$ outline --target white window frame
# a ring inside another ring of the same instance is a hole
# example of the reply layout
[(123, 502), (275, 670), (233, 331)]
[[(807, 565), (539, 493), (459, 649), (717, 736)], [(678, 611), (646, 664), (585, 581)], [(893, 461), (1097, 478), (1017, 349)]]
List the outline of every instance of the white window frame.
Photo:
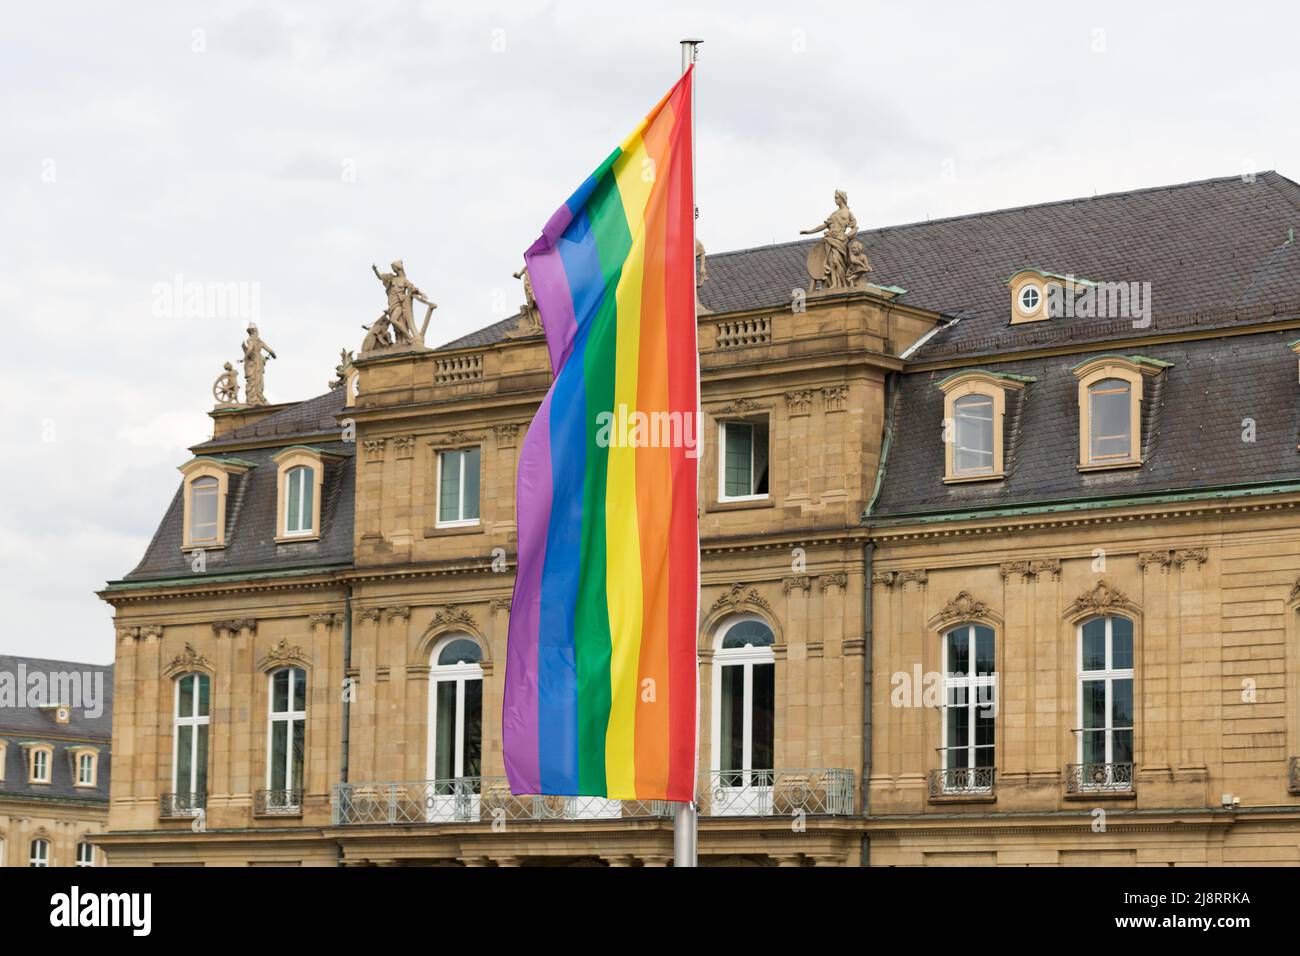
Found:
[[(29, 783), (48, 784), (52, 782), (53, 750), (47, 746), (32, 747), (29, 764)], [(38, 767), (42, 771), (38, 774)]]
[[(468, 632), (450, 632), (435, 642), (429, 656), (428, 731), (426, 761), (428, 781), (460, 781), (466, 779), (464, 761), (466, 723), (465, 712), (468, 682), (480, 681), (480, 700), (483, 705), (484, 673), (482, 665), (482, 644)], [(478, 819), (481, 794), (477, 787), (452, 785), (450, 793), (431, 792), (426, 802), (426, 820), (430, 822), (454, 821), (463, 816), (471, 820)], [(452, 748), (452, 778), (437, 778), (438, 709), (437, 705), (439, 684), (454, 684), (455, 711)], [(439, 656), (452, 642), (466, 639), (480, 648), (480, 661), (451, 664), (438, 664)], [(483, 722), (480, 718), (480, 762), (484, 747), (482, 736)]]
[[(949, 766), (948, 714), (950, 690), (965, 689), (967, 702), (964, 706), (969, 714), (966, 742), (952, 745), (954, 749), (966, 749), (974, 760), (976, 748), (976, 711), (982, 707), (994, 707), (994, 742), (991, 746), (993, 761), (988, 767), (996, 769), (998, 731), (996, 726), (997, 700), (997, 630), (990, 625), (977, 622), (966, 622), (946, 629), (942, 634), (942, 668), (941, 749), (943, 770), (968, 769)], [(993, 632), (994, 672), (986, 674), (974, 672), (976, 657), (976, 627), (985, 627)], [(949, 636), (961, 630), (967, 631), (968, 653), (971, 670), (959, 677), (954, 675), (949, 658)], [(987, 787), (975, 787), (953, 788), (960, 792), (992, 792), (991, 784)], [(981, 699), (981, 688), (989, 688), (987, 698)], [(968, 765), (972, 773), (980, 766), (973, 763)]]
[[(1104, 465), (1130, 462), (1135, 459), (1132, 450), (1134, 446), (1133, 421), (1134, 384), (1129, 379), (1115, 376), (1109, 376), (1090, 383), (1086, 389), (1088, 432), (1087, 460), (1089, 465)], [(1094, 396), (1104, 394), (1119, 394), (1120, 390), (1113, 387), (1103, 392), (1101, 387), (1111, 382), (1123, 384), (1123, 392), (1126, 396), (1126, 431), (1124, 435), (1097, 436), (1097, 417), (1094, 405)], [(1126, 439), (1126, 448), (1123, 454), (1099, 455), (1095, 453), (1094, 443), (1099, 437), (1105, 440)]]
[[(953, 423), (952, 476), (961, 478), (974, 477), (991, 477), (999, 473), (999, 457), (997, 446), (1000, 438), (1000, 410), (997, 396), (987, 391), (980, 390), (967, 392), (954, 398), (952, 403)], [(979, 399), (987, 403), (990, 444), (986, 452), (982, 449), (964, 449), (961, 443), (962, 436), (960, 405), (973, 399)], [(982, 455), (987, 454), (988, 466), (962, 469), (959, 463), (961, 450), (970, 450)]]
[[(1084, 734), (1104, 730), (1106, 765), (1114, 765), (1114, 732), (1128, 731), (1132, 736), (1132, 750), (1131, 763), (1136, 764), (1136, 734), (1135, 727), (1138, 703), (1134, 668), (1113, 668), (1113, 623), (1118, 615), (1107, 615), (1101, 618), (1093, 617), (1079, 623), (1076, 629), (1076, 711), (1078, 718), (1078, 727), (1076, 747), (1076, 760), (1082, 769), (1084, 763)], [(1105, 669), (1085, 671), (1083, 667), (1083, 654), (1084, 626), (1097, 618), (1105, 621)], [(1105, 728), (1084, 729), (1084, 682), (1105, 680)], [(1132, 688), (1132, 705), (1134, 725), (1123, 727), (1114, 727), (1113, 698), (1113, 684), (1115, 680), (1129, 680)], [(1093, 785), (1081, 777), (1080, 790), (1114, 789), (1127, 790), (1133, 786), (1131, 781), (1103, 786)], [(1135, 623), (1129, 618), (1123, 618), (1133, 629), (1133, 662), (1137, 660), (1137, 636)]]
[[(467, 446), (462, 448), (452, 448), (438, 449), (436, 457), (436, 478), (434, 504), (435, 512), (435, 527), (440, 528), (471, 527), (480, 525), (483, 506), (481, 491), (483, 456), (481, 446)], [(479, 499), (479, 516), (472, 518), (462, 518), (443, 520), (441, 505), (441, 487), (443, 475), (444, 456), (450, 453), (460, 453), (460, 478), (459, 485), (460, 493), (457, 510), (457, 514), (464, 514), (465, 506), (465, 453), (476, 448), (479, 452), (480, 494)]]
[[(97, 779), (97, 755), (90, 751), (79, 751), (76, 756), (76, 785), (80, 787), (92, 787), (96, 785)], [(88, 773), (83, 774), (83, 768), (88, 768)]]
[[(192, 671), (174, 677), (172, 778), (173, 794), (197, 795), (206, 791), (197, 791), (198, 761), (198, 741), (200, 728), (208, 728), (209, 748), (211, 744), (210, 735), (212, 700), (211, 677), (200, 671)], [(196, 704), (199, 699), (199, 680), (208, 679), (209, 693), (209, 714), (202, 716), (181, 716), (179, 712), (180, 683), (187, 677), (195, 677), (194, 697)], [(190, 780), (186, 785), (187, 789), (182, 790), (178, 779), (179, 765), (179, 729), (185, 725), (195, 728), (190, 736)]]
[[(190, 537), (188, 542), (193, 546), (198, 547), (215, 545), (219, 542), (222, 522), (221, 509), (222, 505), (221, 496), (222, 492), (220, 479), (211, 474), (203, 473), (197, 475), (189, 480)], [(203, 495), (205, 499), (210, 497), (213, 503), (213, 520), (211, 524), (212, 531), (210, 536), (199, 537), (196, 532), (198, 526), (195, 520), (196, 504), (199, 497), (199, 484), (210, 482), (212, 487), (210, 496), (206, 490)]]
[[(749, 790), (751, 795), (740, 803), (736, 812), (748, 815), (762, 815), (771, 805), (771, 780), (755, 782), (756, 770), (753, 766), (753, 719), (754, 713), (753, 680), (755, 665), (776, 664), (775, 647), (776, 634), (767, 621), (757, 614), (741, 614), (727, 618), (717, 630), (712, 661), (712, 710), (711, 719), (712, 741), (711, 766), (716, 790)], [(741, 775), (741, 787), (723, 787), (721, 774), (722, 740), (723, 670), (727, 667), (743, 667), (742, 690), (742, 767), (729, 769), (724, 773)], [(738, 648), (722, 648), (726, 636), (738, 623), (757, 621), (772, 631), (773, 644), (761, 646), (748, 645)], [(772, 774), (776, 768), (756, 768)], [(728, 801), (722, 801), (724, 809)], [(715, 815), (720, 808), (714, 807)]]
[[(315, 520), (316, 474), (313, 466), (305, 464), (295, 464), (285, 471), (285, 493), (284, 526), (281, 533), (286, 537), (316, 537)], [(300, 484), (298, 502), (298, 510), (299, 528), (290, 530), (291, 515), (289, 510), (290, 494), (290, 485), (296, 478)], [(304, 492), (309, 486), (312, 493), (312, 507), (306, 506), (306, 497)]]
[[(718, 446), (718, 499), (719, 503), (758, 501), (766, 500), (770, 496), (771, 486), (771, 433), (770, 424), (735, 419), (719, 421)], [(755, 443), (752, 438), (752, 432), (761, 424), (768, 426), (768, 492), (734, 496), (726, 494), (727, 428), (732, 425), (751, 428), (750, 457), (750, 484), (752, 489), (756, 478), (754, 456)]]
[(96, 867), (95, 858), (95, 846), (87, 841), (82, 841), (77, 844), (77, 851), (75, 867), (82, 868)]
[(43, 838), (34, 838), (29, 845), (29, 867), (40, 868), (48, 868), (50, 864), (50, 840)]
[[(1035, 315), (1042, 306), (1045, 298), (1042, 288), (1036, 283), (1030, 282), (1022, 286), (1018, 292), (1017, 297), (1019, 308), (1023, 315), (1030, 316)], [(1032, 291), (1035, 296), (1033, 306), (1026, 304), (1026, 295)]]
[[(276, 722), (284, 722), (289, 725), (286, 730), (285, 767), (286, 791), (305, 790), (303, 780), (294, 780), (293, 755), (294, 723), (302, 722), (304, 730), (304, 748), (302, 774), (306, 774), (306, 729), (308, 684), (306, 668), (291, 666), (276, 669), (267, 675), (268, 698), (266, 790), (271, 791), (273, 787), (274, 755), (273, 751), (274, 731)], [(277, 674), (289, 672), (289, 711), (275, 711), (274, 682)], [(301, 709), (294, 710), (294, 672), (301, 672), (303, 676), (303, 697)], [(286, 807), (278, 809), (293, 809)]]

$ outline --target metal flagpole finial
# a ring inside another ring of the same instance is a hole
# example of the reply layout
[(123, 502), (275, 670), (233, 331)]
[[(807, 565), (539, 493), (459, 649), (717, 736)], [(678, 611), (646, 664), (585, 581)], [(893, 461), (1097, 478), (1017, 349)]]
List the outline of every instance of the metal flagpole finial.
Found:
[(696, 38), (682, 39), (680, 42), (682, 49), (682, 71), (685, 72), (689, 65), (697, 61), (698, 57), (698, 46), (704, 42), (702, 39)]

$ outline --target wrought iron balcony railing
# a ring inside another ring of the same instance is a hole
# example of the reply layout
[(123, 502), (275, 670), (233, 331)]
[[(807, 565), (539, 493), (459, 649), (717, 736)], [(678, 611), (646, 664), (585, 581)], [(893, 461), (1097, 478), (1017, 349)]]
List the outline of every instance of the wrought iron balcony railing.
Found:
[(931, 797), (991, 795), (994, 791), (995, 767), (970, 767), (933, 770), (930, 775), (929, 792)]
[(1066, 793), (1115, 792), (1132, 791), (1134, 780), (1134, 763), (1087, 763), (1085, 764), (1070, 764), (1065, 767)]
[[(460, 824), (489, 823), (496, 821), (586, 821), (671, 818), (674, 806), (667, 801), (613, 800), (598, 797), (512, 796), (505, 777), (468, 777), (455, 779), (396, 782), (363, 782), (334, 785), (331, 816), (335, 825), (413, 824), (428, 823)], [(706, 816), (787, 816), (793, 813), (851, 815), (854, 811), (853, 771), (838, 769), (776, 771), (771, 770), (714, 772), (701, 779), (700, 814)]]
[(160, 818), (193, 817), (206, 809), (206, 791), (197, 793), (165, 793), (160, 795)]
[(1289, 792), (1293, 793), (1300, 794), (1300, 757), (1291, 757), (1289, 763), (1288, 788)]
[(467, 777), (455, 779), (399, 782), (367, 782), (334, 785), (333, 819), (334, 825), (432, 823), (491, 823), (498, 820), (595, 820), (664, 817), (671, 816), (671, 805), (661, 801), (611, 800), (595, 797), (512, 796), (505, 777)]
[(852, 815), (854, 811), (854, 775), (851, 770), (836, 768), (730, 771), (712, 771), (701, 780), (699, 812), (701, 816), (789, 816), (797, 812), (815, 815)]
[(274, 816), (279, 815), (296, 815), (301, 813), (303, 792), (301, 789), (280, 789), (276, 790), (261, 790), (254, 793), (254, 815)]

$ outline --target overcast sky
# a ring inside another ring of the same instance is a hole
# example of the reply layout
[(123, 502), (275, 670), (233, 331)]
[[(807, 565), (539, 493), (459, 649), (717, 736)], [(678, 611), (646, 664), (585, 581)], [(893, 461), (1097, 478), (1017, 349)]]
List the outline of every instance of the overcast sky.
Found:
[(211, 383), (224, 361), (237, 360), (245, 315), (168, 313), (155, 288), (177, 282), (246, 283), (263, 336), (280, 356), (268, 366), (267, 395), (275, 403), (323, 393), (341, 347), (355, 348), (385, 300), (368, 266), (404, 257), (410, 276), (439, 304), (429, 337), (436, 344), (513, 313), (522, 295), (511, 274), (548, 217), (675, 79), (682, 36), (703, 36), (697, 88), (699, 236), (711, 252), (793, 239), (832, 210), (832, 191), (843, 187), (863, 228), (1264, 169), (1300, 177), (1294, 5), (1002, 3), (708, 4), (667, 2), (367, 3), (33, 3), (8, 5), (0, 43), (0, 309), (9, 338), (4, 381), (10, 412), (0, 417), (0, 588), (6, 621), (0, 652), (107, 662), (114, 652), (110, 610), (92, 592), (135, 567), (175, 490), (187, 447), (210, 436)]

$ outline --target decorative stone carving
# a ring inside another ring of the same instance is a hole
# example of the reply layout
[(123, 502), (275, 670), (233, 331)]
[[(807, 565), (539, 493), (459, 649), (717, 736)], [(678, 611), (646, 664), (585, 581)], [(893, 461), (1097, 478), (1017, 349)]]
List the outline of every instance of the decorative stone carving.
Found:
[(897, 574), (896, 583), (901, 587), (905, 589), (908, 583), (916, 583), (920, 589), (926, 589), (928, 582), (928, 572), (924, 569), (901, 570)]
[(499, 448), (508, 448), (515, 447), (519, 431), (522, 426), (520, 423), (501, 423), (493, 426), (496, 439), (496, 443)]
[(251, 323), (247, 328), (248, 339), (242, 345), (245, 382), (245, 404), (252, 406), (265, 405), (267, 401), (264, 391), (265, 360), (277, 358), (276, 354), (260, 336), (256, 325)]
[[(363, 353), (387, 347), (422, 348), (433, 309), (438, 308), (407, 278), (402, 260), (396, 260), (391, 263), (392, 272), (383, 273), (372, 263), (372, 270), (384, 287), (387, 298), (387, 307), (382, 315), (370, 328), (370, 332), (362, 349)], [(419, 301), (427, 306), (422, 326), (416, 330), (412, 309), (412, 301)], [(392, 341), (385, 341), (390, 330)]]
[(874, 571), (872, 574), (872, 584), (883, 584), (887, 588), (891, 590), (894, 584), (896, 573), (892, 571)]
[(715, 410), (715, 415), (735, 415), (746, 414), (764, 409), (768, 406), (766, 406), (747, 398), (739, 398)]
[(1300, 601), (1300, 578), (1298, 578), (1291, 590), (1287, 600), (1288, 605)]
[(140, 631), (140, 639), (145, 641), (154, 640), (161, 640), (163, 632), (162, 626), (157, 624), (149, 624), (141, 626)]
[(783, 579), (784, 592), (788, 593), (796, 589), (801, 590), (805, 593), (810, 592), (812, 582), (810, 577), (806, 575), (798, 575), (794, 576), (788, 576)]
[(408, 459), (413, 456), (415, 439), (413, 435), (396, 437), (391, 440), (396, 459)]
[(482, 442), (482, 435), (477, 435), (459, 430), (454, 430), (450, 432), (435, 436), (428, 441), (430, 445), (436, 447), (452, 447), (476, 444)]
[(541, 334), (543, 330), (539, 311), (535, 297), (530, 275), (526, 266), (511, 275), (517, 279), (522, 279), (525, 301), (520, 310), (519, 315), (520, 319), (515, 329), (508, 333), (507, 338), (517, 338)]
[(328, 629), (340, 624), (342, 619), (342, 614), (338, 612), (318, 612), (310, 615), (309, 622), (312, 626), (323, 626)]
[(169, 678), (186, 671), (201, 670), (211, 672), (213, 669), (210, 662), (203, 656), (197, 653), (191, 644), (186, 643), (182, 652), (175, 657), (164, 669), (163, 674)]
[(440, 608), (435, 614), (429, 628), (429, 632), (459, 627), (466, 627), (472, 629), (476, 629), (475, 619), (468, 609), (452, 605), (448, 605)]
[(331, 390), (345, 387), (353, 369), (354, 355), (351, 350), (340, 349), (340, 362), (335, 369), (335, 379), (328, 384)]
[(946, 625), (965, 620), (986, 619), (990, 616), (989, 606), (984, 602), (977, 599), (969, 592), (963, 590), (947, 602), (943, 609), (935, 616), (934, 623), (941, 625)]
[(846, 288), (848, 284), (849, 264), (849, 244), (857, 234), (857, 220), (848, 206), (846, 193), (838, 189), (833, 197), (837, 208), (822, 223), (814, 227), (800, 231), (800, 235), (823, 233), (822, 239), (813, 246), (807, 257), (807, 267), (810, 278), (810, 290)]
[(828, 412), (837, 412), (845, 410), (847, 402), (848, 386), (842, 384), (821, 388), (824, 408)]
[(289, 644), (287, 639), (283, 638), (255, 665), (259, 671), (266, 671), (283, 666), (292, 665), (310, 666), (310, 657), (298, 646)]
[(697, 264), (696, 279), (696, 284), (697, 288), (701, 287), (708, 279), (707, 258), (705, 247), (697, 237), (695, 240), (695, 256)]
[(512, 598), (493, 598), (490, 604), (491, 611), (495, 613), (502, 610), (509, 611), (512, 605)]
[(1177, 564), (1180, 569), (1190, 563), (1195, 562), (1198, 568), (1208, 560), (1208, 552), (1206, 548), (1195, 548), (1193, 549), (1181, 549), (1174, 551), (1172, 558), (1173, 563)]
[(1168, 573), (1172, 562), (1172, 553), (1167, 550), (1162, 551), (1145, 551), (1138, 554), (1138, 564), (1145, 571), (1149, 565), (1158, 565), (1163, 573)]
[(738, 583), (731, 585), (728, 591), (718, 598), (710, 608), (710, 613), (725, 610), (739, 610), (745, 607), (756, 607), (766, 610), (770, 610), (770, 606), (755, 587), (742, 583)]
[(1060, 572), (1060, 559), (1036, 559), (1005, 562), (1001, 563), (999, 570), (1004, 581), (1014, 575), (1019, 575), (1024, 582), (1030, 579), (1038, 580), (1042, 575), (1049, 575), (1053, 578), (1059, 578)]
[(238, 376), (231, 363), (225, 362), (223, 368), (223, 372), (218, 376), (213, 385), (213, 396), (219, 406), (236, 406), (240, 404), (238, 400)]
[(396, 605), (394, 606), (386, 606), (383, 610), (388, 621), (399, 620), (409, 620), (410, 616), (410, 609), (409, 605)]
[(122, 641), (130, 641), (139, 639), (140, 629), (138, 626), (119, 626), (116, 628), (118, 639)]
[(846, 272), (846, 284), (852, 288), (863, 288), (868, 284), (866, 276), (873, 270), (861, 241), (854, 239), (848, 245)]
[(1083, 593), (1067, 608), (1066, 617), (1073, 617), (1091, 614), (1103, 615), (1114, 612), (1132, 613), (1138, 609), (1124, 593), (1115, 588), (1104, 579), (1099, 581), (1093, 588)]
[(842, 591), (847, 588), (847, 574), (843, 571), (819, 576), (819, 586), (822, 592), (826, 592), (833, 588), (837, 588)]
[(382, 611), (382, 607), (366, 607), (359, 610), (358, 615), (358, 621), (361, 623), (373, 623), (378, 622)]
[(255, 634), (257, 629), (257, 620), (250, 618), (221, 620), (212, 622), (212, 629), (219, 638), (222, 634), (237, 635), (245, 630)]
[(373, 439), (365, 439), (362, 443), (366, 459), (372, 462), (382, 460), (386, 446), (386, 439), (380, 438)]
[(813, 396), (812, 390), (801, 390), (785, 393), (788, 412), (791, 416), (806, 415), (810, 413)]

